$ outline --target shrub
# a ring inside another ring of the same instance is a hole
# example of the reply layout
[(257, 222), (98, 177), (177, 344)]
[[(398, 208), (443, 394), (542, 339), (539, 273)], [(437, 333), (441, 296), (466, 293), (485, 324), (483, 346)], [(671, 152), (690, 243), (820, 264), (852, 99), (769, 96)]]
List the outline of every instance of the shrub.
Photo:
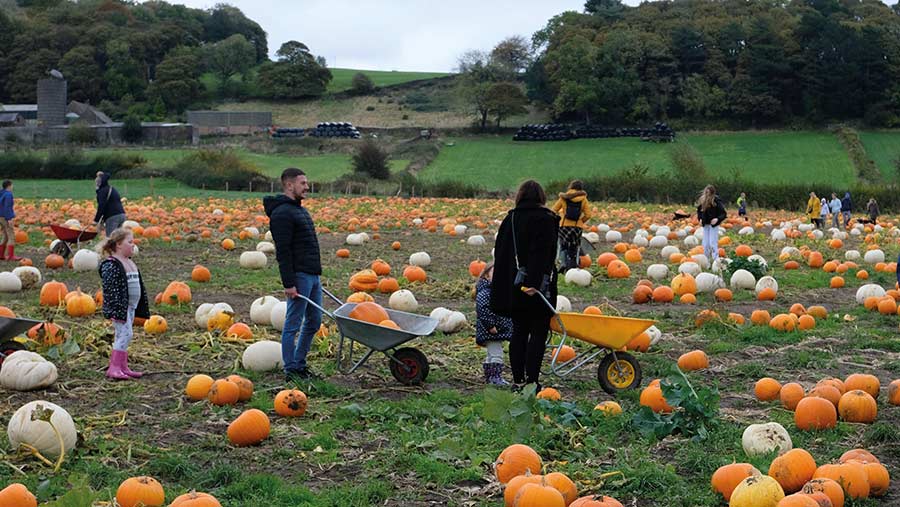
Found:
[(93, 144), (96, 140), (95, 132), (89, 126), (82, 124), (72, 124), (67, 130), (67, 139), (69, 143), (85, 145), (86, 144)]
[(881, 178), (881, 174), (873, 160), (869, 158), (866, 150), (857, 131), (849, 127), (841, 126), (836, 129), (835, 132), (839, 140), (848, 152), (850, 159), (856, 170), (858, 177), (863, 180), (873, 182), (878, 182)]
[(74, 179), (84, 179), (92, 177), (97, 173), (92, 166), (93, 161), (85, 157), (82, 149), (74, 148), (64, 147), (51, 149), (41, 169), (44, 177), (51, 178)]
[(707, 177), (707, 173), (703, 159), (699, 152), (687, 143), (681, 142), (672, 147), (669, 152), (669, 157), (675, 178), (686, 179), (696, 181), (704, 181)]
[(176, 165), (174, 175), (176, 179), (190, 186), (197, 188), (203, 187), (208, 188), (223, 189), (227, 186), (228, 190), (247, 190), (252, 186), (258, 188), (268, 188), (269, 179), (259, 173), (255, 167), (241, 159), (237, 153), (231, 149), (216, 150), (212, 149), (205, 149), (186, 155)]
[(389, 155), (374, 142), (368, 138), (358, 149), (352, 158), (352, 165), (354, 172), (363, 173), (377, 179), (388, 179), (390, 175), (388, 164)]
[(125, 120), (122, 129), (122, 140), (128, 143), (136, 143), (141, 141), (143, 135), (140, 118), (133, 114), (129, 114)]
[(17, 146), (22, 143), (19, 137), (15, 132), (10, 131), (6, 133), (4, 137), (4, 142), (8, 145), (13, 146)]
[(375, 110), (375, 106), (370, 105), (366, 107), (366, 111), (373, 111)]
[(364, 95), (373, 92), (376, 88), (374, 83), (370, 77), (362, 72), (358, 72), (352, 77), (351, 84), (351, 91), (357, 95)]
[(92, 178), (97, 171), (103, 171), (114, 175), (120, 172), (141, 168), (146, 164), (146, 160), (140, 155), (123, 153), (106, 153), (98, 154), (92, 157), (85, 156), (84, 152), (78, 148), (72, 147), (58, 147), (51, 150), (46, 158), (33, 151), (27, 150), (13, 150), (0, 153), (0, 174), (15, 174), (17, 178), (28, 179), (42, 178), (53, 179), (79, 179)]

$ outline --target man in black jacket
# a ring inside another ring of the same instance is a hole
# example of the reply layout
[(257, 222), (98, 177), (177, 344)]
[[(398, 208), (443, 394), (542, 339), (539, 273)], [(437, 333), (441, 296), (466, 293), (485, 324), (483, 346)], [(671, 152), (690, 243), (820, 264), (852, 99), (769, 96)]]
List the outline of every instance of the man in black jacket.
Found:
[(109, 185), (110, 174), (105, 172), (97, 172), (95, 181), (97, 204), (97, 210), (94, 219), (94, 224), (97, 225), (104, 221), (106, 236), (109, 237), (115, 229), (119, 228), (126, 221), (126, 216), (124, 208), (122, 204), (120, 195), (116, 189)]
[[(296, 168), (288, 168), (283, 171), (281, 178), (284, 193), (277, 196), (266, 196), (263, 201), (265, 211), (270, 220), (270, 229), (275, 245), (281, 280), (287, 300), (287, 311), (282, 336), (282, 352), (285, 372), (288, 382), (297, 379), (308, 379), (313, 377), (307, 365), (306, 359), (314, 336), (321, 324), (322, 316), (320, 310), (306, 301), (301, 295), (321, 306), (322, 302), (322, 290), (320, 281), (321, 265), (319, 246), (313, 221), (309, 213), (300, 203), (310, 188), (305, 172)], [(300, 334), (299, 344), (295, 339), (299, 330)]]

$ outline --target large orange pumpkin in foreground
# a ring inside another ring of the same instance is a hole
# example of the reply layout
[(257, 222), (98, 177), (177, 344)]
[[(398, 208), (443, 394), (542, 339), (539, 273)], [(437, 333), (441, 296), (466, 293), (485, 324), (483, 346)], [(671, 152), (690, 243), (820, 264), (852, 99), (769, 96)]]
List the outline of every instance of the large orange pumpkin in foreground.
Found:
[(496, 476), (500, 483), (505, 484), (518, 475), (523, 475), (529, 472), (532, 474), (539, 474), (541, 471), (542, 461), (539, 455), (529, 446), (522, 444), (513, 444), (504, 449), (498, 457), (494, 464), (494, 468)]
[(23, 485), (19, 483), (13, 483), (0, 491), (0, 505), (6, 506), (23, 507), (37, 507), (37, 501), (34, 495)]
[(267, 415), (259, 409), (249, 409), (243, 413), (230, 424), (227, 430), (227, 435), (232, 444), (239, 446), (246, 446), (258, 444), (268, 437), (270, 432), (270, 422)]
[(120, 507), (161, 507), (165, 501), (165, 494), (162, 486), (156, 479), (146, 476), (128, 478), (120, 484), (116, 494), (116, 501)]

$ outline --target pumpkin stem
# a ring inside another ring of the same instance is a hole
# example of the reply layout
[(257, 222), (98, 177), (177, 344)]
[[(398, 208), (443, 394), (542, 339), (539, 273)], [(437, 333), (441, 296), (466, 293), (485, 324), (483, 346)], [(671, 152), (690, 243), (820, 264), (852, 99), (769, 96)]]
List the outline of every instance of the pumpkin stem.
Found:
[(24, 443), (20, 443), (20, 448), (23, 448), (35, 457), (47, 465), (52, 467), (55, 464), (49, 460), (41, 454), (39, 450), (32, 446), (28, 444)]

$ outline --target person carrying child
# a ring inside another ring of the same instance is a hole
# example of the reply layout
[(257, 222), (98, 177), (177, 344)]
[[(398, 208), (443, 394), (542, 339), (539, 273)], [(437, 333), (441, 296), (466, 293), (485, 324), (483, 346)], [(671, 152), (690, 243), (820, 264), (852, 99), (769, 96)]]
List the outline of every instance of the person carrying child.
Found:
[(569, 185), (567, 191), (558, 194), (559, 198), (551, 209), (560, 216), (559, 231), (559, 242), (564, 254), (564, 262), (560, 272), (564, 273), (568, 270), (579, 267), (579, 250), (585, 222), (591, 218), (591, 207), (581, 180), (573, 180)]
[(150, 317), (147, 293), (138, 268), (131, 258), (134, 252), (133, 234), (130, 229), (118, 228), (112, 232), (102, 245), (102, 252), (109, 256), (100, 264), (99, 269), (102, 282), (103, 304), (103, 316), (112, 320), (115, 330), (115, 337), (110, 357), (110, 363), (106, 375), (109, 379), (120, 380), (139, 378), (144, 374), (129, 369), (127, 348), (133, 337), (132, 325), (136, 316), (145, 319)]
[(502, 377), (503, 363), (503, 341), (509, 341), (512, 335), (513, 324), (511, 318), (500, 316), (493, 312), (490, 307), (491, 291), (491, 282), (493, 278), (494, 263), (489, 263), (485, 267), (479, 277), (476, 286), (476, 309), (477, 317), (475, 329), (476, 344), (486, 348), (486, 356), (483, 366), (485, 383), (493, 385), (510, 385)]

